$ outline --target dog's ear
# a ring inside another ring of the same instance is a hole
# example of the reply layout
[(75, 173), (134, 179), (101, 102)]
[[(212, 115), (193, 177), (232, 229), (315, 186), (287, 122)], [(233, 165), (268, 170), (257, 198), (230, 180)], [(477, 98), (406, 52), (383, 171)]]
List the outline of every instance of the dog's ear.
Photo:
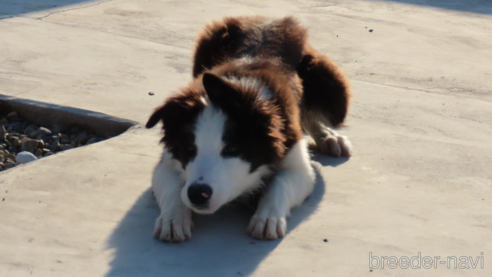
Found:
[(205, 105), (201, 99), (201, 95), (193, 92), (192, 90), (184, 89), (181, 93), (166, 100), (166, 101), (163, 105), (156, 108), (146, 124), (146, 128), (153, 128), (158, 122), (162, 120), (165, 128), (177, 128), (187, 123), (187, 119), (193, 119), (196, 115)]
[(211, 102), (221, 107), (228, 106), (234, 108), (239, 108), (241, 104), (241, 96), (237, 89), (231, 84), (224, 80), (218, 76), (211, 73), (205, 73), (203, 76), (202, 83), (205, 90)]
[(157, 108), (156, 108), (154, 112), (149, 119), (146, 124), (145, 127), (149, 129), (150, 128), (154, 127), (160, 120), (163, 120), (164, 108), (165, 105), (163, 105)]

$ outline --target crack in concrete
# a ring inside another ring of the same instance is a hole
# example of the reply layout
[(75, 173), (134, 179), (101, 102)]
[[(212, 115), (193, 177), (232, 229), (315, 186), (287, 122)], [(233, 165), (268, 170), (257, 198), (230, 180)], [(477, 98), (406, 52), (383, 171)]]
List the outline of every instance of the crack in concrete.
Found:
[(100, 2), (93, 4), (85, 6), (68, 9), (57, 11), (52, 12), (44, 16), (35, 19), (37, 20), (41, 20), (50, 16), (54, 14), (66, 12), (74, 10), (82, 9), (90, 7), (95, 6), (106, 3), (113, 1), (114, 0), (105, 0), (107, 1)]

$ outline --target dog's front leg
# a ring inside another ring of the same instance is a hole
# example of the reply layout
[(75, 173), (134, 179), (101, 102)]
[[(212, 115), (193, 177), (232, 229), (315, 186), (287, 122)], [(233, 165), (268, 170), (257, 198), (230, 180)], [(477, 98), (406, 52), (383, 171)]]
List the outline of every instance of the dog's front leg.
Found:
[(191, 230), (193, 225), (191, 219), (191, 210), (185, 205), (181, 199), (181, 192), (184, 182), (175, 168), (177, 161), (175, 161), (167, 151), (165, 151), (160, 162), (156, 167), (153, 174), (152, 185), (153, 191), (161, 212), (160, 216), (156, 220), (154, 231), (154, 237), (164, 241), (173, 242), (181, 242), (191, 238)]
[(286, 217), (290, 214), (290, 210), (294, 207), (300, 205), (312, 191), (314, 186), (315, 175), (311, 165), (305, 141), (302, 139), (289, 151), (282, 163), (281, 169), (274, 178), (271, 184), (269, 184), (265, 193), (260, 200), (257, 210), (252, 218), (248, 227), (248, 233), (255, 238), (272, 240), (286, 235)]

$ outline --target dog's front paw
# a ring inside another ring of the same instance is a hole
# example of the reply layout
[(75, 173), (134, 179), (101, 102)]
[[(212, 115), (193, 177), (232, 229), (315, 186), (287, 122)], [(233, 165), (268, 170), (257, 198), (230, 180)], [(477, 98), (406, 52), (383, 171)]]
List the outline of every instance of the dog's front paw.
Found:
[(351, 143), (346, 136), (342, 136), (338, 135), (335, 131), (331, 130), (322, 136), (315, 138), (316, 145), (319, 151), (324, 154), (333, 156), (338, 157), (342, 156), (346, 157), (350, 157), (352, 153), (352, 147)]
[(273, 240), (279, 238), (284, 237), (286, 232), (286, 217), (268, 216), (264, 216), (255, 214), (251, 219), (248, 227), (247, 232), (253, 237), (258, 239), (262, 239)]
[(191, 230), (193, 226), (191, 219), (191, 215), (186, 214), (182, 215), (169, 216), (160, 214), (162, 215), (157, 218), (155, 225), (154, 232), (154, 237), (160, 240), (168, 242), (182, 242), (186, 240), (191, 238)]

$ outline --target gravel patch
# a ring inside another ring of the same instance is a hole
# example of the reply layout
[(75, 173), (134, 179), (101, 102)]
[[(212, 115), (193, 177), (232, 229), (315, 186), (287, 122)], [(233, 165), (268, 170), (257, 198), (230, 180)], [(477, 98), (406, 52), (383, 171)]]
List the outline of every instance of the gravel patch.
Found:
[(22, 118), (18, 112), (14, 111), (0, 117), (0, 171), (15, 167), (16, 165), (31, 162), (41, 158), (55, 154), (59, 152), (98, 142), (105, 139), (84, 130), (80, 130), (76, 127), (70, 127), (59, 125), (54, 125), (50, 128), (33, 124)]

